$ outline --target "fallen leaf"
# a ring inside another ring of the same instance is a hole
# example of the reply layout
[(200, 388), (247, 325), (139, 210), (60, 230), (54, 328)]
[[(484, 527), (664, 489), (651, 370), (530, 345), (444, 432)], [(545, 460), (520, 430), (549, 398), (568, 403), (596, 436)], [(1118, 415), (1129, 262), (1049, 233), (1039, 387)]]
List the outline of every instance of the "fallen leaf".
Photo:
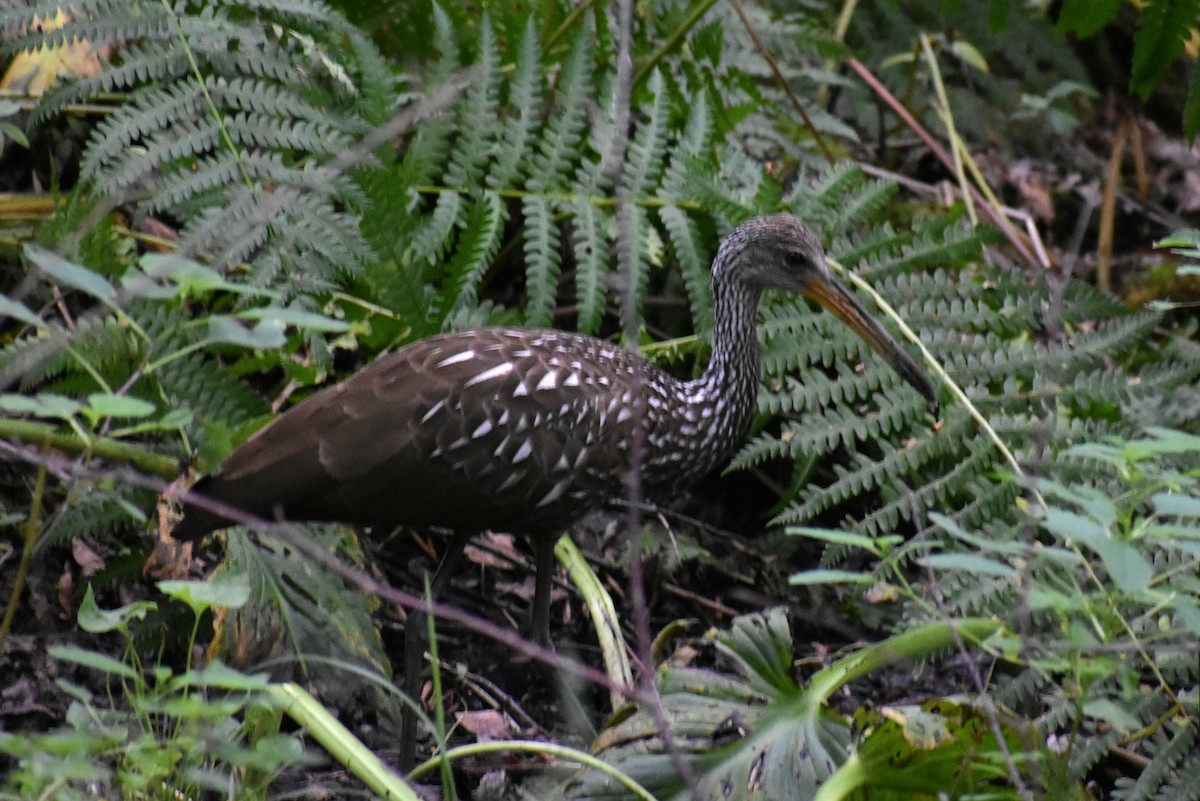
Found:
[(480, 710), (455, 713), (459, 723), (464, 729), (476, 735), (478, 741), (485, 742), (510, 739), (515, 729), (508, 717), (495, 710)]
[(105, 560), (83, 540), (77, 538), (72, 541), (72, 554), (75, 561), (82, 569), (82, 573), (85, 577), (94, 575), (105, 567)]

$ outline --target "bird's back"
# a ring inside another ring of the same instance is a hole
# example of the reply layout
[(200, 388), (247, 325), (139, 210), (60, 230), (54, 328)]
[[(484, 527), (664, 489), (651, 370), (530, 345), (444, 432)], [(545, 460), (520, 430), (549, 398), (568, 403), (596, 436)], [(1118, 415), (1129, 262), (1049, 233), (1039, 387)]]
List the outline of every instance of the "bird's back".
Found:
[[(598, 339), (548, 330), (487, 329), (427, 338), (384, 357), (343, 382), (306, 399), (253, 436), (223, 466), (219, 475), (201, 480), (192, 491), (259, 517), (383, 524), (435, 525), (460, 530), (507, 527), (531, 533), (563, 527), (591, 507), (623, 494), (629, 466), (628, 444), (633, 432), (637, 393), (665, 396), (673, 379), (629, 352)], [(195, 538), (229, 522), (192, 505), (175, 531), (180, 538)], [(640, 418), (647, 427), (662, 424), (657, 401), (654, 415)]]

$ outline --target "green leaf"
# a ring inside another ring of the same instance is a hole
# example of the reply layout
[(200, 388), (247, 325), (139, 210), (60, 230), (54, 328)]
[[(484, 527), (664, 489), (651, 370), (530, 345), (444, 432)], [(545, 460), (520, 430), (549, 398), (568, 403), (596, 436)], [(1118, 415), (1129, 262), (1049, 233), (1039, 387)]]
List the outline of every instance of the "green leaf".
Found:
[(849, 531), (813, 528), (807, 527), (788, 527), (785, 532), (791, 536), (801, 536), (826, 542), (853, 547), (878, 555), (881, 551), (881, 545), (886, 549), (898, 544), (904, 540), (900, 535), (887, 535), (879, 537), (874, 537)]
[(213, 661), (200, 670), (192, 670), (177, 679), (178, 683), (184, 686), (217, 688), (229, 691), (241, 692), (266, 690), (270, 685), (270, 679), (267, 673), (248, 674), (226, 665), (219, 661)]
[(346, 321), (292, 307), (269, 306), (241, 311), (236, 315), (239, 319), (271, 321), (283, 326), (292, 326), (300, 329), (324, 333), (341, 333), (349, 330), (350, 326)]
[(278, 297), (278, 293), (250, 283), (229, 281), (218, 271), (194, 261), (172, 254), (145, 254), (138, 262), (138, 270), (130, 270), (122, 281), (123, 285), (143, 297), (159, 299), (205, 295), (215, 291), (221, 291), (252, 296)]
[(60, 284), (80, 290), (99, 299), (106, 300), (114, 297), (117, 292), (109, 281), (102, 276), (85, 267), (68, 261), (53, 253), (32, 245), (26, 245), (24, 249), (25, 256), (36, 266)]
[(149, 601), (137, 601), (112, 610), (103, 610), (97, 604), (94, 597), (92, 585), (88, 584), (77, 615), (77, 620), (81, 628), (91, 633), (105, 633), (115, 631), (126, 631), (130, 620), (143, 620), (146, 614), (157, 609), (157, 605)]
[[(25, 148), (29, 148), (29, 142), (24, 132), (18, 127), (8, 122), (4, 122), (0, 124), (0, 150), (3, 150), (3, 138), (7, 138)], [(0, 112), (0, 116), (11, 116), (11, 113), (7, 110), (15, 108), (19, 110), (20, 106), (10, 101), (3, 101), (4, 110)]]
[(146, 417), (155, 413), (156, 407), (152, 404), (139, 398), (117, 395), (110, 393), (93, 393), (88, 396), (88, 406), (82, 411), (90, 419), (94, 421), (108, 417), (129, 418)]
[[(845, 722), (797, 686), (792, 676), (792, 643), (786, 616), (775, 610), (735, 619), (731, 630), (716, 635), (720, 650), (735, 663), (730, 673), (666, 661), (655, 675), (661, 696), (655, 714), (641, 708), (609, 727), (596, 744), (597, 756), (641, 784), (657, 799), (725, 799), (729, 800), (810, 799), (835, 766), (846, 760), (848, 732)], [(550, 797), (581, 800), (632, 798), (614, 787), (610, 777), (591, 768), (572, 779), (570, 788)], [(675, 766), (680, 755), (695, 768), (696, 783), (688, 793), (680, 785)], [(662, 744), (659, 721), (665, 719), (672, 744)]]
[(1174, 64), (1183, 51), (1186, 39), (1200, 12), (1200, 0), (1148, 0), (1142, 11), (1134, 41), (1131, 82), (1131, 91), (1146, 101), (1165, 71)]
[(1195, 496), (1176, 493), (1163, 493), (1155, 493), (1150, 500), (1154, 507), (1156, 514), (1163, 516), (1175, 516), (1200, 518), (1200, 498)]
[(0, 294), (0, 316), (13, 318), (39, 329), (43, 326), (43, 321), (35, 314), (22, 304), (9, 298), (7, 295)]
[(1189, 146), (1195, 143), (1196, 135), (1200, 128), (1200, 77), (1193, 73), (1193, 76), (1183, 110), (1183, 124), (1185, 137)]
[(1109, 532), (1092, 520), (1074, 513), (1052, 508), (1046, 512), (1041, 522), (1045, 528), (1069, 541), (1081, 542), (1099, 556), (1109, 574), (1120, 589), (1130, 595), (1137, 595), (1146, 590), (1153, 575), (1153, 569), (1142, 554), (1128, 543), (1110, 536)]
[(42, 417), (70, 420), (82, 411), (83, 407), (79, 402), (65, 396), (49, 393), (40, 393), (34, 396), (11, 394), (0, 395), (0, 410), (20, 414), (30, 414)]
[[(1021, 796), (1009, 781), (1013, 771), (1040, 777), (1047, 774), (1042, 760), (1054, 758), (1047, 752), (1030, 748), (1036, 738), (1030, 724), (1003, 710), (987, 710), (949, 699), (935, 699), (918, 706), (910, 705), (878, 708), (862, 707), (854, 714), (854, 730), (861, 733), (854, 755), (831, 779), (815, 798), (820, 801), (837, 798), (856, 797), (909, 797), (982, 798), (1017, 801)], [(1004, 742), (997, 742), (995, 731), (1000, 731)], [(1051, 792), (1048, 797), (1070, 797)]]
[(946, 570), (959, 570), (974, 574), (1001, 577), (1010, 577), (1016, 574), (1016, 569), (1010, 565), (985, 557), (964, 553), (945, 553), (943, 554), (932, 554), (922, 558), (918, 562), (933, 569)]
[(1057, 22), (1057, 29), (1060, 34), (1074, 33), (1081, 38), (1089, 38), (1115, 19), (1122, 4), (1122, 0), (1064, 0)]
[(959, 60), (982, 73), (987, 74), (989, 69), (986, 59), (979, 49), (966, 40), (958, 39), (951, 43), (950, 50)]
[(1196, 637), (1200, 637), (1200, 608), (1195, 600), (1189, 596), (1177, 595), (1173, 600), (1172, 604), (1180, 619)]
[(211, 606), (220, 606), (228, 608), (239, 608), (246, 603), (250, 595), (250, 584), (246, 574), (238, 574), (205, 581), (159, 581), (156, 586), (165, 594), (188, 605), (198, 615)]
[(208, 336), (213, 342), (231, 344), (253, 349), (274, 349), (282, 347), (286, 342), (283, 326), (276, 320), (262, 320), (252, 328), (247, 328), (234, 318), (223, 316), (208, 317), (209, 328)]
[(833, 569), (814, 569), (793, 573), (789, 578), (789, 585), (808, 585), (842, 583), (870, 584), (878, 580), (869, 574)]
[(1136, 717), (1110, 699), (1098, 699), (1083, 703), (1083, 713), (1093, 718), (1104, 720), (1119, 732), (1129, 732), (1137, 730), (1141, 725)]
[(136, 681), (139, 677), (136, 671), (129, 665), (106, 655), (72, 646), (51, 646), (47, 650), (50, 656), (57, 659), (74, 663), (109, 674)]

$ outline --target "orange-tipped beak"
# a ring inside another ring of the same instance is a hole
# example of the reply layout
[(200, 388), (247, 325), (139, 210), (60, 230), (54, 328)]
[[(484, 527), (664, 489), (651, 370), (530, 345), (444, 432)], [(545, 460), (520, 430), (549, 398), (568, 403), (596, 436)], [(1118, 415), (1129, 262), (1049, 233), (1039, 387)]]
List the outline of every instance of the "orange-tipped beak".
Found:
[(873, 349), (882, 356), (895, 371), (925, 397), (928, 410), (937, 418), (939, 414), (940, 404), (935, 387), (923, 370), (901, 345), (873, 318), (856, 298), (840, 283), (831, 277), (818, 276), (809, 279), (803, 293), (804, 297), (814, 301), (848, 325)]

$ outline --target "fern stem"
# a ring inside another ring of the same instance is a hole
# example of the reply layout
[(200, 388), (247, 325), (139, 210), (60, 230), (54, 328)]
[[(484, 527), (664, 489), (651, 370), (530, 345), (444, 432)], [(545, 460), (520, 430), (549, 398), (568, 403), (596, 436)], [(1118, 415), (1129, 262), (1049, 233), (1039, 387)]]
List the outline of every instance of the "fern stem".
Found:
[[(656, 801), (656, 797), (623, 771), (600, 758), (581, 750), (548, 742), (515, 740), (495, 740), (456, 747), (447, 751), (443, 757), (451, 761), (472, 756), (513, 753), (527, 753), (572, 761), (610, 776), (636, 798), (642, 801)], [(420, 765), (409, 774), (410, 779), (416, 779), (430, 772), (441, 755), (436, 755)]]
[(589, 8), (598, 4), (599, 0), (586, 0), (575, 7), (555, 30), (544, 39), (543, 46), (544, 50), (548, 51), (559, 38), (572, 28)]
[(701, 0), (687, 17), (670, 35), (650, 58), (638, 68), (633, 78), (633, 87), (637, 88), (645, 81), (659, 63), (669, 54), (676, 49), (689, 32), (698, 24), (700, 20), (715, 4), (716, 0)]
[[(608, 209), (616, 208), (616, 199), (610, 197), (563, 192), (528, 191), (513, 189), (489, 189), (488, 192), (503, 198), (512, 199), (538, 198), (561, 203), (583, 200), (599, 208)], [(693, 212), (701, 213), (707, 211), (698, 202), (656, 197), (642, 197), (625, 201), (639, 207), (655, 209), (669, 207), (676, 207)], [(472, 188), (428, 185), (418, 185), (412, 189), (419, 193), (429, 195), (439, 195), (445, 193), (455, 193), (467, 198), (476, 197)]]
[[(973, 226), (977, 226), (976, 194), (981, 195), (992, 210), (991, 216), (1011, 240), (1016, 241), (1022, 236), (1009, 219), (1008, 212), (983, 175), (957, 129), (940, 70), (927, 33), (922, 33), (920, 41), (933, 77), (938, 100), (938, 115), (946, 129), (950, 145), (956, 179)], [(1038, 259), (1039, 264), (1045, 269), (1050, 266), (1046, 259)], [(967, 172), (969, 172), (972, 183), (968, 183)], [(978, 192), (971, 192), (972, 185)]]
[(776, 81), (785, 93), (794, 109), (799, 115), (811, 135), (823, 158), (832, 166), (837, 161), (822, 136), (813, 123), (792, 87), (773, 56), (764, 44), (748, 18), (739, 0), (729, 0), (755, 45), (769, 66)]
[(973, 196), (969, 189), (963, 164), (961, 140), (958, 134), (953, 115), (938, 62), (933, 50), (929, 35), (923, 30), (918, 38), (931, 74), (937, 100), (937, 114), (946, 130), (947, 136), (950, 141), (954, 173), (960, 189), (972, 227), (978, 227), (979, 221)]
[[(945, 370), (941, 364), (926, 347), (922, 341), (897, 312), (871, 285), (832, 259), (828, 259), (830, 266), (846, 280), (871, 297), (879, 309), (896, 323), (903, 335), (919, 349), (926, 365), (941, 381), (992, 441), (1018, 477), (1025, 478), (1026, 474), (1013, 454), (977, 407)], [(1030, 486), (1030, 491), (1042, 508), (1048, 508), (1044, 498), (1035, 487)]]
[(238, 148), (228, 130), (224, 118), (211, 96), (192, 49), (184, 33), (178, 17), (168, 0), (161, 0), (162, 5), (174, 24), (178, 42), (186, 56), (190, 69), (205, 100), (208, 110), (221, 133), (221, 137), (229, 151), (237, 160), (238, 169), (248, 189), (254, 192), (254, 183), (244, 163), (242, 150)]
[[(952, 159), (945, 149), (906, 108), (860, 60), (851, 57), (846, 63), (855, 72), (926, 146), (934, 156), (948, 168), (952, 169)], [(982, 204), (989, 218), (1005, 235), (1013, 246), (1029, 264), (1038, 264), (1037, 260), (1026, 242), (1012, 231), (1011, 226), (1006, 226), (1004, 216), (998, 213), (989, 204)], [(969, 191), (973, 193), (980, 192), (974, 187), (969, 185)], [(982, 195), (976, 198), (976, 202), (980, 202)]]
[(27, 420), (0, 418), (0, 438), (14, 437), (25, 442), (45, 442), (50, 447), (70, 453), (78, 453), (99, 457), (110, 461), (129, 464), (154, 475), (168, 479), (175, 479), (179, 473), (179, 463), (175, 458), (149, 452), (124, 442), (102, 437), (89, 437), (63, 432), (53, 425)]
[[(38, 533), (39, 523), (42, 509), (47, 469), (45, 461), (39, 467), (28, 517), (22, 527), (23, 548), (12, 590), (0, 629), (0, 652), (3, 651), (4, 644), (10, 631), (26, 582)], [(42, 437), (43, 449), (47, 451), (50, 446), (48, 437)]]

